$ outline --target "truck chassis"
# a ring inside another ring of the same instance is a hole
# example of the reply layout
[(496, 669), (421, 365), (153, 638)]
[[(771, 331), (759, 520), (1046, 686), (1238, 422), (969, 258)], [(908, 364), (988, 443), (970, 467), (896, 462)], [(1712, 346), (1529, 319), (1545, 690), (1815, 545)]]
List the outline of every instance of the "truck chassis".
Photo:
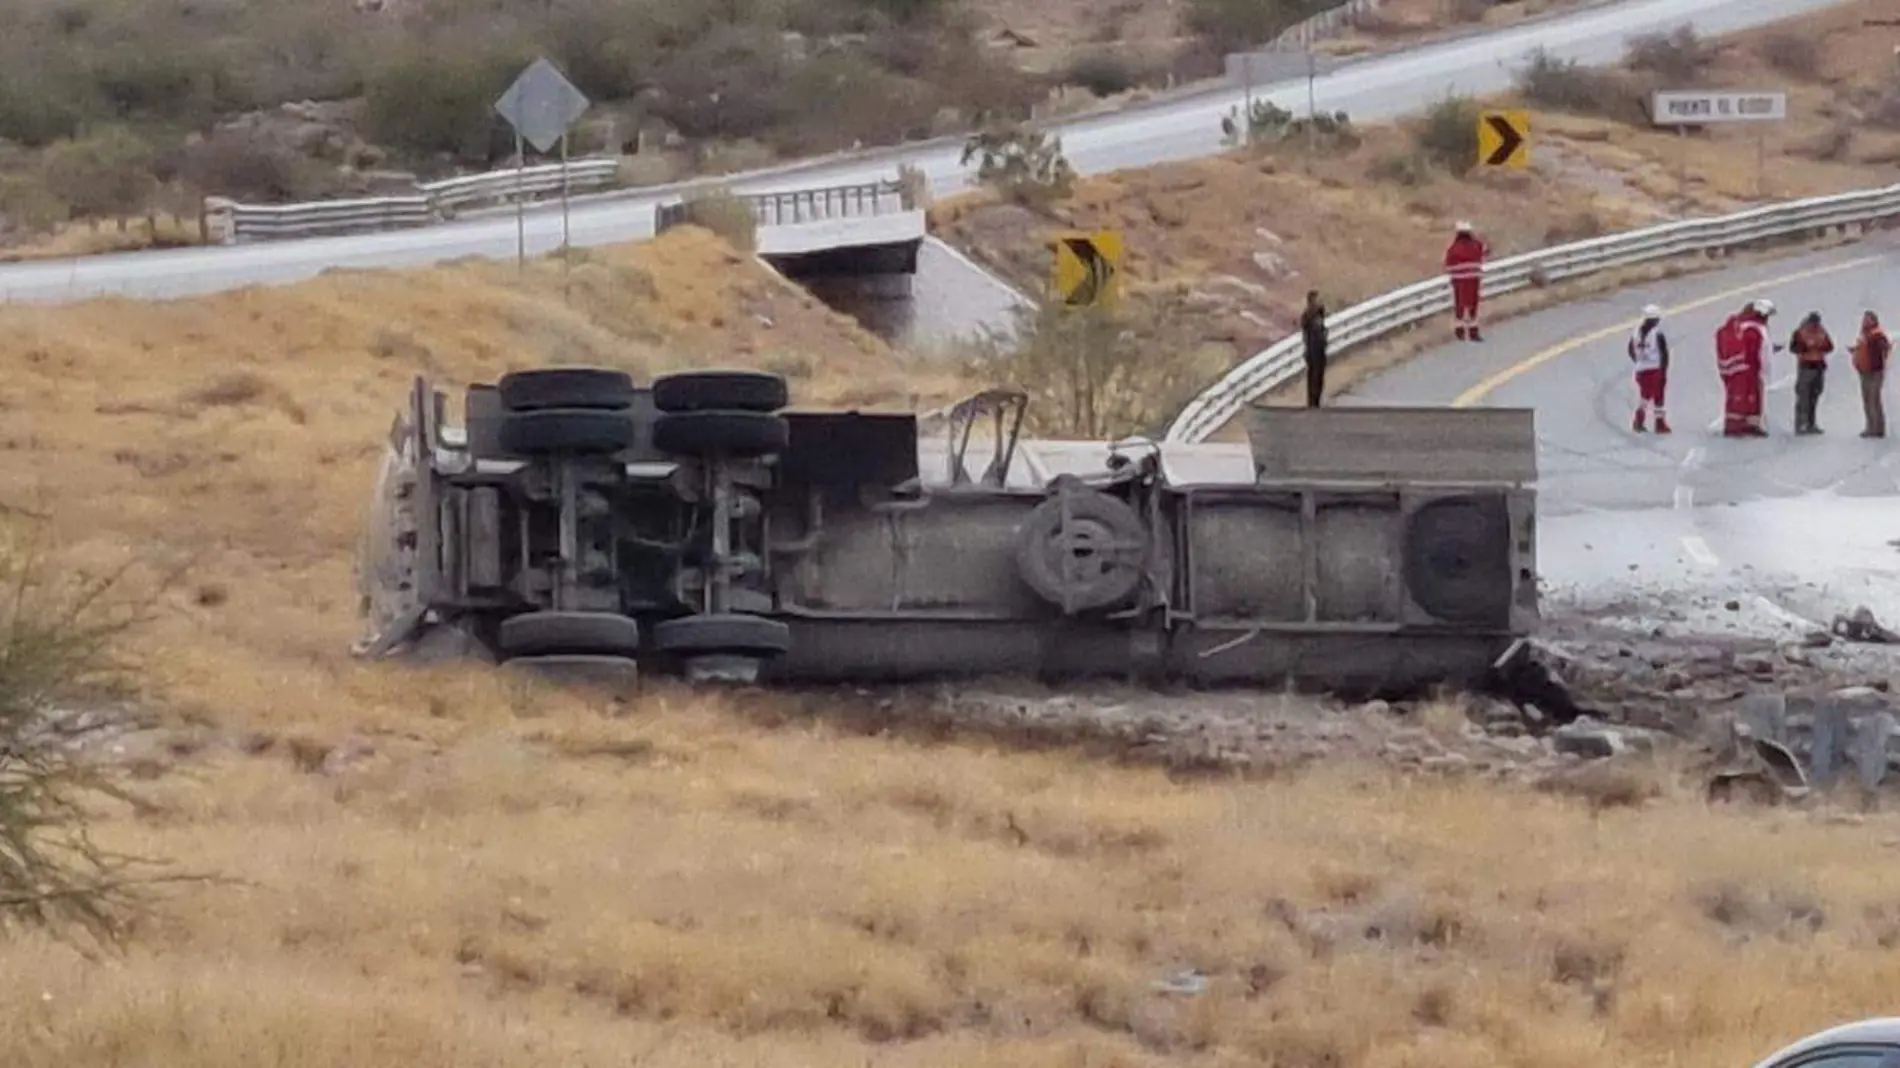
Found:
[(447, 396), (419, 377), (388, 441), (359, 572), (369, 628), (360, 656), (447, 652), (612, 683), (645, 671), (730, 682), (877, 682), (992, 675), (1299, 686), (1368, 693), (1408, 693), (1436, 683), (1475, 684), (1537, 621), (1533, 420), (1529, 411), (1384, 408), (1256, 410), (1248, 447), (1022, 441), (1025, 397), (994, 390), (955, 408), (945, 436), (921, 439), (916, 415), (789, 411), (785, 381), (758, 372), (706, 371), (664, 376), (641, 388), (619, 371), (577, 367), (520, 371), (465, 390), (463, 427), (448, 424)]

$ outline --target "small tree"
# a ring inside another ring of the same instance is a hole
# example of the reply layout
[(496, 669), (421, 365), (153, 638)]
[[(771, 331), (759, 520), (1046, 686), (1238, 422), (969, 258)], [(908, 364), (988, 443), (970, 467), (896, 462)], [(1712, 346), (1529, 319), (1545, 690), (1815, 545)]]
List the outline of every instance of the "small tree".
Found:
[(1049, 138), (1045, 133), (1013, 125), (991, 127), (972, 135), (965, 143), (960, 162), (966, 166), (974, 159), (978, 161), (978, 180), (996, 189), (1009, 199), (1025, 206), (1041, 208), (1070, 195), (1076, 175), (1063, 153), (1060, 138)]
[(1113, 438), (1135, 433), (1154, 433), (1196, 392), (1224, 368), (1214, 352), (1195, 346), (1184, 301), (1158, 296), (1118, 311), (1105, 308), (1070, 309), (1055, 304), (1019, 310), (1013, 338), (990, 340), (976, 347), (968, 369), (974, 376), (1008, 383), (1030, 396), (1029, 425), (1035, 433), (1091, 439)]
[(756, 249), (757, 219), (748, 203), (722, 186), (690, 192), (683, 197), (682, 208), (686, 223), (704, 228), (722, 238), (737, 251), (749, 253)]

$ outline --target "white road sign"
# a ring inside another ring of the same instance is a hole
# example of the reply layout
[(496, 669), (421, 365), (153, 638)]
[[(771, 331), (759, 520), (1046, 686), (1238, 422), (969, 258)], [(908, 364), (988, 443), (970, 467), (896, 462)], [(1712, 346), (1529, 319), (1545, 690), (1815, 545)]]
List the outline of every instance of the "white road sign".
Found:
[(1787, 119), (1787, 97), (1785, 92), (1760, 92), (1676, 90), (1654, 92), (1652, 100), (1652, 123), (1659, 126), (1697, 125), (1722, 122), (1779, 121)]

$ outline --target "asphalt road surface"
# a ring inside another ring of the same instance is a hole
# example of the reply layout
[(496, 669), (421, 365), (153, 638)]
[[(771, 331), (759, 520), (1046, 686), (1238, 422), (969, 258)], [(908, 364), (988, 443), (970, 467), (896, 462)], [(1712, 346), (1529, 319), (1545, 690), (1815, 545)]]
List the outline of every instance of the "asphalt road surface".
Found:
[[(1882, 238), (1823, 252), (1641, 286), (1490, 326), (1481, 345), (1449, 342), (1356, 387), (1341, 404), (1454, 404), (1535, 408), (1539, 446), (1540, 568), (1563, 598), (1600, 605), (1626, 599), (1637, 613), (1702, 612), (1710, 620), (1781, 630), (1825, 625), (1834, 613), (1865, 603), (1900, 623), (1900, 554), (1889, 541), (1900, 537), (1900, 438), (1862, 440), (1858, 384), (1845, 351), (1867, 307), (1900, 325), (1900, 241)], [(1721, 387), (1714, 367), (1713, 334), (1721, 319), (1758, 295), (1778, 304), (1770, 336), (1783, 344), (1804, 313), (1818, 311), (1837, 343), (1818, 413), (1822, 436), (1793, 436), (1793, 360), (1785, 353), (1769, 357), (1766, 439), (1727, 439), (1720, 435)], [(1667, 399), (1673, 435), (1633, 433), (1634, 386), (1623, 344), (1644, 303), (1660, 304), (1673, 357)], [(1888, 383), (1888, 408), (1900, 407), (1900, 385)]]
[[(1829, 6), (1833, 0), (1638, 0), (1544, 19), (1527, 25), (1346, 65), (1315, 82), (1318, 107), (1346, 110), (1362, 121), (1410, 113), (1449, 92), (1476, 93), (1506, 88), (1527, 56), (1540, 44), (1557, 57), (1602, 63), (1617, 59), (1628, 37), (1691, 23), (1703, 34), (1731, 32)], [(333, 267), (403, 267), (469, 256), (508, 257), (516, 252), (516, 221), (509, 212), (419, 230), (230, 247), (126, 254), (0, 267), (0, 300), (62, 301), (109, 294), (143, 297), (172, 297), (307, 278)], [(1070, 121), (1057, 127), (1071, 162), (1084, 174), (1210, 155), (1219, 151), (1219, 119), (1241, 99), (1238, 89), (1225, 89), (1116, 113)], [(953, 140), (733, 177), (732, 188), (750, 193), (889, 178), (900, 161), (922, 167), (938, 194), (966, 187), (970, 173), (959, 161), (960, 145)], [(583, 247), (651, 237), (653, 207), (672, 193), (592, 198), (571, 209), (572, 240)], [(527, 249), (538, 254), (558, 246), (561, 230), (559, 211), (541, 209), (528, 218)], [(1289, 109), (1305, 110), (1308, 90), (1303, 79), (1256, 90)]]

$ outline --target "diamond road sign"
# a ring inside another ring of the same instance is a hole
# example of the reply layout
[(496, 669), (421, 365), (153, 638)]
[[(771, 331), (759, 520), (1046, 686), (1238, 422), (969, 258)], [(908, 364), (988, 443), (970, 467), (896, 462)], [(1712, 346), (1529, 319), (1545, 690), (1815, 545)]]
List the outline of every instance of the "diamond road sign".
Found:
[(541, 152), (548, 152), (588, 108), (592, 102), (547, 59), (541, 58), (526, 68), (493, 106), (524, 139)]

